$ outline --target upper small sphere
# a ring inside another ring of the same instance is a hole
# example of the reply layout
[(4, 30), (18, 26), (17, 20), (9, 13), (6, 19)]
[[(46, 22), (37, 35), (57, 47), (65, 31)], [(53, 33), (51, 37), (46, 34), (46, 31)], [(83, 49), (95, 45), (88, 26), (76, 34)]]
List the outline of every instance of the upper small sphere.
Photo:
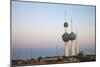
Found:
[(64, 27), (68, 27), (68, 23), (66, 21), (64, 24)]
[(69, 41), (69, 35), (66, 31), (62, 36), (62, 40), (65, 42)]
[(69, 34), (70, 40), (75, 40), (76, 36), (75, 33), (72, 32)]

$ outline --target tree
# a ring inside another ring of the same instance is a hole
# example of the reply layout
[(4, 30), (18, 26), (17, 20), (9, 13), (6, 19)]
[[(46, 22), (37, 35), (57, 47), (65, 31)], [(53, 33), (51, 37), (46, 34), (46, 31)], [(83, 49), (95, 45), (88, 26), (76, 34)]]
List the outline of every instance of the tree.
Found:
[(40, 63), (40, 61), (42, 58), (43, 57), (38, 57), (37, 59)]
[(82, 51), (80, 52), (79, 52), (78, 56), (84, 56), (84, 52)]

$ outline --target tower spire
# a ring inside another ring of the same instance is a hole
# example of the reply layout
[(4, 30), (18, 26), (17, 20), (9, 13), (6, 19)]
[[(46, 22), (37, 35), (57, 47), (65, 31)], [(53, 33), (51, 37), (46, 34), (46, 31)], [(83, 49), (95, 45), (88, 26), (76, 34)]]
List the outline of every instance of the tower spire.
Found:
[(66, 21), (66, 8), (65, 10), (65, 23)]
[(73, 32), (73, 27), (72, 20), (72, 16), (71, 18), (71, 32)]
[(67, 32), (68, 22), (67, 24), (66, 17), (66, 8), (65, 10), (65, 21), (64, 25), (65, 29), (65, 32)]

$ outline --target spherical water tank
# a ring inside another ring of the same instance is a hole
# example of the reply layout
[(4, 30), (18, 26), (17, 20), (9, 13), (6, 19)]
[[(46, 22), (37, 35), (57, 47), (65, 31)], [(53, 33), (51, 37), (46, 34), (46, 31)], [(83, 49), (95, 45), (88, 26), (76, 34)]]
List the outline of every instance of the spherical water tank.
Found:
[(76, 36), (75, 33), (71, 32), (69, 35), (70, 40), (75, 40)]
[(66, 31), (62, 36), (62, 40), (65, 42), (69, 41), (69, 35)]

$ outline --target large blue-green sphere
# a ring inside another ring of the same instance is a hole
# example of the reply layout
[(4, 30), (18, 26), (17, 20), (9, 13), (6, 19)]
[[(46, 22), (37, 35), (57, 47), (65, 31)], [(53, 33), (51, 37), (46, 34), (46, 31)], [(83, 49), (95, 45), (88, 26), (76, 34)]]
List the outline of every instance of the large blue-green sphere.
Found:
[(75, 40), (76, 36), (75, 33), (71, 32), (69, 35), (70, 40)]
[(69, 39), (69, 35), (66, 31), (62, 36), (62, 40), (65, 42), (69, 41), (70, 37)]

